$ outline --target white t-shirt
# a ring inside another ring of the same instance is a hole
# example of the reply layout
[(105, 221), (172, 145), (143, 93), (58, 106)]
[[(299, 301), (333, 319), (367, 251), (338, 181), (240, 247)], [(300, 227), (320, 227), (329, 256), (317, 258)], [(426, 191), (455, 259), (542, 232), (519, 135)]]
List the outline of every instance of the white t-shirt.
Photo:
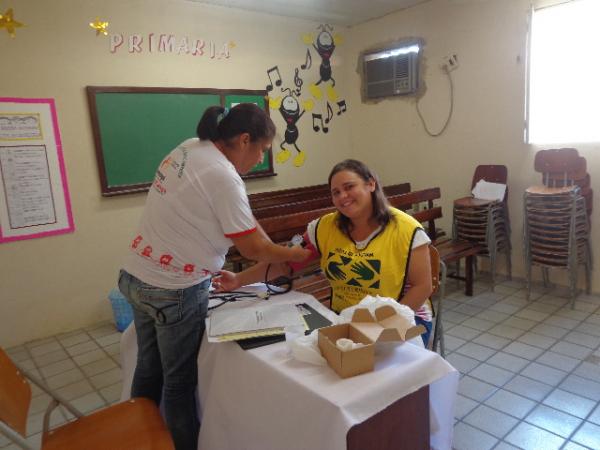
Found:
[(160, 164), (149, 192), (139, 229), (130, 246), (131, 252), (124, 266), (126, 271), (148, 284), (167, 289), (180, 289), (195, 285), (222, 268), (227, 251), (233, 244), (231, 238), (254, 232), (257, 226), (249, 204), (244, 183), (232, 164), (211, 142), (193, 138), (185, 141), (172, 151)]

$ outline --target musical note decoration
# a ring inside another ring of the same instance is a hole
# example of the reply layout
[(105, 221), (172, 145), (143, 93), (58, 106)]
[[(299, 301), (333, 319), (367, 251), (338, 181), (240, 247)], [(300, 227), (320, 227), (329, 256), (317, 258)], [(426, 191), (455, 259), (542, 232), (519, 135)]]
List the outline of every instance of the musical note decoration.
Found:
[(4, 15), (0, 14), (0, 29), (4, 27), (11, 38), (16, 38), (16, 33), (14, 29), (19, 28), (24, 26), (24, 24), (15, 20), (13, 16), (14, 15), (12, 7), (3, 14)]
[(338, 116), (347, 111), (347, 108), (345, 100), (344, 100), (337, 102), (338, 108), (337, 114)]
[(327, 115), (325, 119), (325, 123), (328, 124), (330, 124), (329, 123), (333, 117), (333, 110), (330, 103), (328, 101), (327, 104)]
[[(270, 82), (266, 87), (266, 90), (270, 92), (271, 91), (273, 90), (273, 84), (278, 87), (282, 85), (282, 81), (278, 66), (275, 66), (267, 70), (267, 74)], [(276, 74), (275, 81), (273, 81), (272, 74)]]
[(309, 48), (308, 50), (307, 48), (305, 63), (300, 66), (302, 70), (307, 70), (311, 68), (312, 64), (312, 59)]
[[(314, 113), (312, 113), (313, 129), (315, 132), (319, 132), (321, 129), (324, 133), (328, 133), (329, 129), (325, 124), (326, 122), (324, 123), (322, 114)], [(319, 124), (316, 123), (318, 122)]]
[(299, 69), (295, 67), (295, 71), (294, 82), (296, 86), (295, 92), (296, 96), (300, 96), (301, 95), (303, 82), (302, 78), (300, 78), (299, 73)]

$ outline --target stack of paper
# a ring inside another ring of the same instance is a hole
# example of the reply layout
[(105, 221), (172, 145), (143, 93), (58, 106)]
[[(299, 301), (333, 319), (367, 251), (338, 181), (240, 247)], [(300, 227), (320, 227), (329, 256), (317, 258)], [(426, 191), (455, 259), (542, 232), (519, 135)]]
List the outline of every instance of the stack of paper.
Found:
[(476, 199), (488, 200), (492, 200), (503, 201), (506, 189), (506, 184), (488, 182), (482, 179), (478, 181), (472, 191), (472, 193)]
[(282, 334), (287, 326), (302, 326), (306, 327), (306, 323), (301, 313), (295, 305), (287, 304), (279, 305), (268, 305), (249, 308), (232, 308), (215, 311), (211, 313), (208, 323), (208, 338), (210, 342), (221, 342), (244, 339), (252, 337)]

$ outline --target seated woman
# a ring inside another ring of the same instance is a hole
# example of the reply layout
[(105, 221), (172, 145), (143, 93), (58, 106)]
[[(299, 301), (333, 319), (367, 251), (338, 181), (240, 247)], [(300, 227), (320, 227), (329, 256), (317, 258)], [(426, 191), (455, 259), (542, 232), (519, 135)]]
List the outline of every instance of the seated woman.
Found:
[[(337, 312), (358, 303), (367, 295), (396, 298), (415, 312), (416, 323), (424, 325), (427, 331), (422, 337), (426, 347), (431, 333), (431, 307), (428, 299), (432, 292), (430, 261), (428, 245), (431, 241), (419, 223), (409, 215), (397, 209), (390, 207), (375, 174), (362, 162), (350, 158), (335, 165), (328, 178), (333, 203), (337, 210), (309, 223), (304, 238), (308, 248), (312, 250), (312, 256), (301, 265), (319, 258), (321, 267), (332, 287), (331, 308)], [(270, 267), (265, 263), (260, 263), (240, 273), (221, 271), (221, 276), (212, 280), (216, 290), (232, 290), (247, 284), (264, 280), (268, 268), (270, 277), (289, 274), (290, 267), (297, 269), (299, 265), (281, 263)]]

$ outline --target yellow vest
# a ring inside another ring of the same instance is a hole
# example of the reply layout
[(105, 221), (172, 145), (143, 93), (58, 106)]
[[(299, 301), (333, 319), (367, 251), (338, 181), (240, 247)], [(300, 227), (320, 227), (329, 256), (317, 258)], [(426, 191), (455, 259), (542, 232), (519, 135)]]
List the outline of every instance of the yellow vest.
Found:
[(316, 230), (316, 244), (321, 256), (320, 264), (332, 287), (332, 309), (337, 312), (358, 303), (367, 295), (377, 295), (399, 299), (404, 287), (408, 264), (408, 258), (416, 230), (422, 228), (419, 222), (407, 214), (394, 208), (390, 208), (392, 217), (388, 225), (373, 238), (363, 250), (357, 249), (355, 243), (337, 227), (336, 222), (339, 213), (335, 212), (324, 216), (319, 220)]

